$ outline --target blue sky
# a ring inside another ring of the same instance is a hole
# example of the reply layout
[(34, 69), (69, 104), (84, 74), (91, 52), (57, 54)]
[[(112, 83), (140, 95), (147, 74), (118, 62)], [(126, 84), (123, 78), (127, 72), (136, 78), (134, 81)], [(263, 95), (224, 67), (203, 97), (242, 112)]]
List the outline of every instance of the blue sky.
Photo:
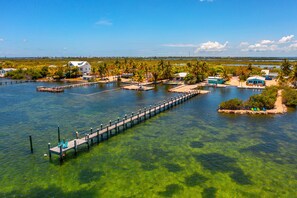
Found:
[(291, 0), (8, 0), (0, 0), (0, 57), (6, 56), (11, 57), (34, 56), (190, 56), (297, 56), (297, 0)]

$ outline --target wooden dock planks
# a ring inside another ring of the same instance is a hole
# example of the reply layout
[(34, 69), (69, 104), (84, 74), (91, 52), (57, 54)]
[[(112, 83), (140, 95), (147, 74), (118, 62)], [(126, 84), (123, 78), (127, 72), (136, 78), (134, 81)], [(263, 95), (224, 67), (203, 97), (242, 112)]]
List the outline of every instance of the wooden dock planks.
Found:
[[(148, 109), (144, 108), (145, 109), (134, 114), (133, 112), (129, 118), (126, 114), (123, 120), (117, 119), (116, 121), (112, 122), (105, 126), (101, 125), (101, 127), (94, 131), (91, 130), (91, 133), (87, 134), (81, 138), (74, 139), (68, 142), (68, 147), (64, 148), (56, 146), (51, 148), (49, 142), (49, 157), (52, 153), (55, 154), (60, 155), (60, 160), (63, 161), (63, 154), (70, 150), (74, 149), (76, 153), (78, 148), (78, 147), (84, 144), (90, 145), (90, 139), (93, 143), (93, 139), (97, 139), (97, 143), (98, 143), (104, 140), (102, 138), (105, 133), (106, 139), (107, 139), (112, 135), (112, 131), (116, 131), (117, 134), (122, 127), (122, 131), (128, 128), (140, 123), (144, 120), (148, 119), (164, 111), (169, 108), (177, 105), (199, 94), (199, 91), (193, 91), (170, 99), (165, 101), (160, 104), (154, 106), (150, 106)], [(101, 139), (101, 141), (98, 140)]]

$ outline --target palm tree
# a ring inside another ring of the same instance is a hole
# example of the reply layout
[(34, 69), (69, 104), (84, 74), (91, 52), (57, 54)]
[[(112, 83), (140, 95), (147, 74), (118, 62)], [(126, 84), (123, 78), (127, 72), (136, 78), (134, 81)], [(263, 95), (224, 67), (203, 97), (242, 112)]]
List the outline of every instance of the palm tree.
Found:
[(294, 87), (297, 87), (297, 64), (294, 65), (289, 77), (289, 81), (293, 84)]
[(284, 75), (285, 76), (289, 76), (291, 72), (291, 66), (290, 62), (286, 59), (285, 58), (281, 66), (281, 69)]

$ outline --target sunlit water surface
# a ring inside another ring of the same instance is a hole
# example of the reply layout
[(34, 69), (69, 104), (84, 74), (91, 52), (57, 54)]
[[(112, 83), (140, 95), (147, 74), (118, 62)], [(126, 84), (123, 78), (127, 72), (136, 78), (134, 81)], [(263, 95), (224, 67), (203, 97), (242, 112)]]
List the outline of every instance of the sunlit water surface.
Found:
[[(169, 87), (159, 85), (152, 91), (138, 92), (119, 89), (118, 84), (109, 84), (69, 89), (63, 93), (57, 94), (36, 92), (36, 86), (54, 86), (54, 83), (27, 83), (0, 87), (0, 197), (217, 197), (295, 197), (297, 186), (297, 113), (293, 110), (284, 115), (268, 116), (234, 115), (218, 114), (216, 110), (221, 101), (236, 97), (246, 99), (253, 94), (260, 93), (250, 90), (242, 90), (234, 88), (212, 89), (210, 94), (197, 96), (186, 102), (154, 117), (98, 145), (93, 145), (89, 151), (83, 146), (76, 157), (71, 152), (67, 153), (66, 159), (61, 166), (55, 154), (50, 162), (48, 157), (44, 157), (49, 142), (53, 145), (57, 145), (57, 126), (60, 126), (62, 138), (69, 139), (74, 138), (75, 131), (83, 131), (95, 128), (127, 113), (135, 112), (142, 107), (151, 105), (175, 95), (167, 91)], [(33, 137), (34, 154), (30, 154), (28, 135)]]

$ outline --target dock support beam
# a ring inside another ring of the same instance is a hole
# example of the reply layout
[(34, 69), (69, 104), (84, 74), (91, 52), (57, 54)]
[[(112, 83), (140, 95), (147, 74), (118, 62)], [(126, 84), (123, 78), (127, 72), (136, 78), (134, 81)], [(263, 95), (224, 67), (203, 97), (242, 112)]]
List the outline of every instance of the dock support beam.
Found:
[(51, 157), (51, 150), (50, 152), (51, 145), (52, 144), (48, 143), (48, 154), (50, 159)]
[(33, 149), (32, 136), (30, 134), (29, 138), (30, 144), (31, 153), (33, 153)]
[(74, 154), (77, 155), (77, 140), (75, 138), (74, 143)]
[(62, 145), (60, 145), (59, 149), (60, 147), (60, 162), (64, 161), (63, 160), (63, 156)]
[(58, 142), (60, 143), (61, 142), (60, 137), (60, 129), (58, 125)]

